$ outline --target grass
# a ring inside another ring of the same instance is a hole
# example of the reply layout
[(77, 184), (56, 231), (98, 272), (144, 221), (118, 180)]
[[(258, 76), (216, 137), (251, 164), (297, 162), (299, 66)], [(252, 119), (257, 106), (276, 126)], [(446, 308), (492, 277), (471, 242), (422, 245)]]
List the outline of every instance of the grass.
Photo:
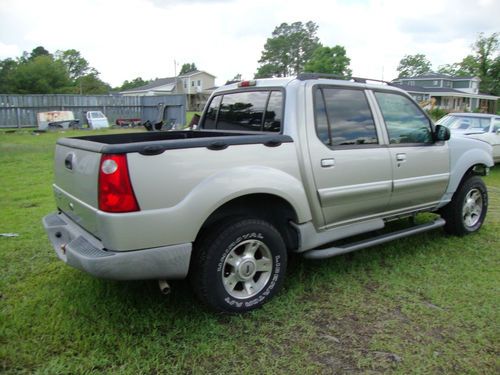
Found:
[[(27, 131), (10, 133), (0, 132), (0, 213), (0, 233), (18, 233), (19, 237), (0, 237), (0, 371), (7, 374), (30, 373), (120, 373), (124, 374), (221, 373), (264, 374), (287, 373), (313, 374), (322, 373), (499, 373), (499, 318), (500, 168), (496, 168), (485, 180), (490, 190), (489, 212), (484, 226), (479, 233), (463, 238), (448, 237), (439, 230), (323, 261), (307, 261), (300, 257), (291, 257), (285, 288), (274, 300), (259, 310), (243, 316), (223, 316), (210, 313), (199, 306), (185, 282), (175, 282), (170, 296), (160, 295), (156, 282), (116, 282), (96, 279), (65, 265), (56, 258), (42, 228), (41, 218), (55, 209), (51, 189), (54, 142), (62, 134), (52, 133), (33, 135)], [(65, 132), (65, 136), (81, 132)]]

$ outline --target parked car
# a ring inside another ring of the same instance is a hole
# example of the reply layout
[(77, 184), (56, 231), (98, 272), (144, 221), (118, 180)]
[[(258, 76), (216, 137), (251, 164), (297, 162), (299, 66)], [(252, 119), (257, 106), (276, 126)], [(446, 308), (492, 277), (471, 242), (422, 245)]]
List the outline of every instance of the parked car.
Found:
[(488, 142), (492, 147), (493, 156), (495, 163), (500, 163), (500, 116), (488, 114), (466, 113), (451, 113), (438, 120), (437, 124), (443, 125), (449, 128), (453, 134), (459, 134)]
[(85, 119), (90, 129), (95, 129), (107, 128), (109, 127), (109, 123), (107, 117), (100, 111), (88, 111), (86, 112), (85, 113)]
[[(58, 257), (67, 264), (101, 278), (124, 280), (159, 279), (162, 290), (168, 290), (167, 280), (189, 277), (195, 293), (204, 304), (219, 312), (245, 312), (259, 307), (277, 293), (284, 280), (289, 253), (299, 253), (310, 259), (323, 259), (442, 227), (449, 233), (462, 236), (479, 231), (486, 216), (488, 199), (486, 187), (481, 178), (493, 164), (490, 145), (475, 139), (451, 136), (448, 128), (435, 124), (407, 93), (389, 85), (368, 84), (363, 79), (341, 80), (318, 74), (304, 74), (297, 77), (243, 81), (216, 89), (207, 103), (196, 130), (97, 135), (58, 139), (56, 147), (54, 189), (57, 211), (42, 219), (45, 229)], [(439, 213), (422, 224), (409, 219), (410, 227), (383, 234), (377, 233), (389, 221), (414, 218), (419, 212)], [(363, 233), (368, 238), (336, 243)]]

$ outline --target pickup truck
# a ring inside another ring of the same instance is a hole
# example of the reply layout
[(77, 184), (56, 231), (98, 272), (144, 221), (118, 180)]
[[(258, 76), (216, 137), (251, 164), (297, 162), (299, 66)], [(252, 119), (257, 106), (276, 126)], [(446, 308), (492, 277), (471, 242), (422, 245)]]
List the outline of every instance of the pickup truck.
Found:
[[(491, 145), (478, 140), (451, 136), (448, 128), (433, 123), (408, 94), (392, 86), (355, 78), (342, 80), (319, 74), (303, 74), (296, 77), (244, 81), (219, 88), (210, 97), (196, 130), (85, 136), (59, 139), (56, 146), (54, 191), (57, 211), (45, 217), (43, 223), (58, 257), (69, 265), (101, 278), (123, 280), (156, 279), (166, 291), (170, 280), (189, 278), (196, 296), (209, 307), (219, 312), (240, 313), (257, 308), (274, 296), (283, 283), (289, 253), (299, 253), (310, 259), (323, 259), (441, 227), (448, 233), (461, 236), (478, 231), (485, 218), (488, 202), (487, 190), (481, 178), (493, 165)], [(433, 212), (423, 224), (410, 219), (408, 228), (378, 234), (389, 221), (412, 218), (423, 212)], [(347, 240), (363, 233), (364, 240)]]

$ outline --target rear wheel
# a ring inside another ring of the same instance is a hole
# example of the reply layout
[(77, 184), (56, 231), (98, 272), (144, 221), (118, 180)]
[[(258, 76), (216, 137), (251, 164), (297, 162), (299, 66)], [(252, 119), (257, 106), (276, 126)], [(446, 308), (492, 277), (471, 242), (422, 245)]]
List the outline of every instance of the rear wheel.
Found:
[(257, 219), (235, 219), (234, 221), (221, 223), (212, 228), (210, 234), (203, 237), (197, 242), (192, 264), (190, 279), (194, 291), (201, 301), (217, 312), (238, 313), (249, 311), (259, 307), (268, 301), (279, 289), (282, 283), (286, 272), (287, 257), (286, 247), (280, 234), (272, 225), (265, 221)]
[(484, 221), (486, 215), (488, 202), (487, 189), (482, 179), (478, 176), (470, 176), (463, 181), (455, 193), (450, 203), (441, 210), (441, 216), (446, 220), (446, 224), (444, 228), (447, 233), (461, 236), (472, 233), (480, 229)]

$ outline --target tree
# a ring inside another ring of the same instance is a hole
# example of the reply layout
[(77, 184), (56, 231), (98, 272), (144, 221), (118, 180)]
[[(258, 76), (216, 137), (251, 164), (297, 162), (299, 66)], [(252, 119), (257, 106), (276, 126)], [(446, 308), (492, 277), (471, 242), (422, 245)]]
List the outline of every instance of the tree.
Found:
[(91, 74), (99, 74), (95, 69), (91, 67), (86, 59), (82, 57), (80, 52), (74, 49), (70, 49), (63, 51), (56, 51), (56, 59), (62, 62), (66, 68), (66, 69), (71, 80), (75, 80), (86, 75)]
[(36, 57), (41, 56), (51, 56), (51, 55), (43, 46), (39, 46), (35, 48), (34, 48), (29, 56), (28, 60), (34, 60)]
[(255, 74), (255, 78), (276, 77), (295, 75), (303, 71), (305, 64), (311, 57), (315, 49), (320, 46), (319, 39), (316, 35), (318, 27), (314, 22), (310, 21), (305, 24), (301, 22), (296, 22), (291, 24), (283, 23), (275, 28), (272, 34), (272, 37), (267, 39), (259, 61), (261, 65)]
[(197, 71), (197, 67), (196, 67), (195, 63), (190, 63), (192, 64), (186, 63), (184, 63), (181, 68), (179, 75), (183, 75), (194, 71)]
[(4, 60), (0, 60), (0, 93), (9, 93), (14, 92), (15, 87), (13, 81), (12, 82), (13, 75), (16, 70), (19, 64), (14, 60), (10, 58)]
[(403, 59), (400, 60), (397, 70), (399, 73), (398, 78), (411, 77), (420, 75), (431, 72), (431, 63), (424, 54), (418, 54), (414, 55), (405, 55)]
[(29, 94), (64, 93), (70, 91), (71, 83), (67, 72), (63, 64), (59, 61), (54, 61), (51, 55), (40, 55), (25, 63), (20, 64), (13, 73), (12, 78), (12, 93)]
[(310, 60), (305, 64), (304, 69), (305, 72), (310, 72), (334, 74), (346, 77), (351, 75), (353, 71), (349, 70), (350, 58), (347, 57), (345, 48), (339, 45), (332, 47), (324, 47), (322, 46), (315, 49)]
[(79, 91), (79, 94), (90, 95), (107, 94), (111, 89), (110, 85), (104, 82), (98, 78), (98, 74), (91, 73), (84, 76), (80, 77), (76, 80), (77, 87)]
[(455, 76), (468, 76), (479, 77), (481, 80), (480, 87), (480, 91), (496, 95), (500, 95), (500, 83), (499, 60), (500, 58), (498, 54), (500, 46), (499, 33), (494, 33), (489, 36), (485, 36), (484, 33), (480, 33), (476, 41), (471, 46), (473, 54), (467, 56), (458, 63), (444, 65), (439, 68), (439, 72), (449, 74)]
[(144, 80), (140, 77), (138, 77), (130, 81), (126, 80), (123, 83), (121, 87), (117, 88), (118, 91), (124, 91), (133, 89), (139, 87), (143, 86), (151, 82), (151, 80)]

